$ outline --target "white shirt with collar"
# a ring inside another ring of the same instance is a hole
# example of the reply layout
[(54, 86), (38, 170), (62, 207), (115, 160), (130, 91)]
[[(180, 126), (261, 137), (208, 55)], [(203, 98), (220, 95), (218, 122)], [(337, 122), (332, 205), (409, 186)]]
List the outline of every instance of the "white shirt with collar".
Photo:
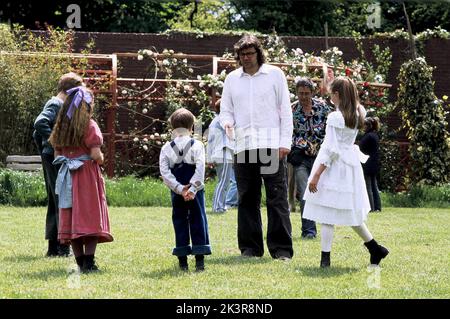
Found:
[[(184, 157), (180, 157), (174, 150), (170, 144), (172, 142), (167, 142), (162, 148), (160, 153), (159, 162), (160, 172), (164, 182), (169, 188), (177, 194), (181, 195), (184, 185), (178, 182), (175, 176), (172, 174), (171, 169), (182, 160), (186, 163), (196, 165), (195, 172), (190, 181), (190, 183), (196, 190), (190, 189), (194, 192), (198, 191), (204, 188), (205, 164), (205, 153), (203, 143), (197, 140), (194, 140), (194, 144), (189, 148)], [(188, 143), (190, 143), (192, 137), (189, 135), (178, 135), (174, 139), (176, 147), (180, 150), (184, 150)]]
[(278, 67), (266, 64), (262, 64), (259, 69), (253, 76), (244, 72), (242, 67), (231, 72), (225, 80), (221, 101), (220, 122), (223, 128), (227, 124), (234, 126), (235, 130), (235, 154), (245, 150), (264, 148), (277, 149), (281, 147), (290, 149), (292, 144), (293, 122), (289, 91), (286, 78), (282, 70)]

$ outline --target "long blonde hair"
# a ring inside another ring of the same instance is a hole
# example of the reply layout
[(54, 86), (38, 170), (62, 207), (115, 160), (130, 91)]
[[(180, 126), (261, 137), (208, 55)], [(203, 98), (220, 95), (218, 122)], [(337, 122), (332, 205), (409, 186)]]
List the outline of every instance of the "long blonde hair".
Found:
[[(335, 79), (331, 84), (330, 88), (333, 93), (337, 92), (339, 95), (340, 104), (339, 102), (339, 109), (343, 115), (345, 121), (345, 125), (350, 128), (355, 128), (362, 129), (364, 126), (364, 116), (363, 112), (359, 108), (359, 103), (358, 92), (355, 84), (349, 77), (340, 76)], [(359, 109), (359, 112), (356, 111)]]
[[(71, 147), (78, 147), (83, 145), (84, 137), (91, 117), (93, 113), (93, 101), (89, 104), (82, 100), (79, 106), (75, 108), (70, 119), (67, 114), (74, 98), (75, 98), (76, 92), (72, 92), (66, 99), (59, 113), (54, 127), (50, 136), (49, 141), (54, 148)], [(93, 96), (91, 91), (87, 90), (87, 93)]]

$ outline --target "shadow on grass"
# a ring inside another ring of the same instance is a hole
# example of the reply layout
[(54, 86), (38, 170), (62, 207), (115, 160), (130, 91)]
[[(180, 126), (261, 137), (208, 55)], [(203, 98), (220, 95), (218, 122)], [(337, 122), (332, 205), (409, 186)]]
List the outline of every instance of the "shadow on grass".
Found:
[(205, 264), (209, 264), (230, 265), (251, 264), (259, 264), (271, 262), (272, 258), (262, 257), (242, 257), (239, 255), (235, 255), (237, 256), (228, 256), (205, 258)]
[(30, 255), (14, 255), (12, 256), (8, 256), (3, 258), (3, 261), (8, 262), (15, 262), (20, 263), (25, 262), (29, 262), (42, 259), (46, 257), (42, 256)]
[(309, 267), (299, 267), (294, 269), (306, 276), (311, 277), (325, 278), (342, 276), (343, 275), (349, 274), (360, 271), (362, 269), (350, 267), (337, 267), (333, 266), (329, 268)]
[(160, 279), (161, 279), (165, 277), (180, 277), (188, 275), (195, 272), (195, 268), (191, 267), (189, 271), (185, 272), (180, 270), (177, 266), (173, 266), (173, 267), (165, 269), (157, 270), (150, 272), (145, 272), (141, 275), (145, 278)]
[(70, 276), (66, 269), (56, 268), (55, 269), (51, 269), (30, 273), (26, 273), (22, 276), (32, 279), (42, 280), (45, 281), (50, 280), (56, 278), (62, 278)]

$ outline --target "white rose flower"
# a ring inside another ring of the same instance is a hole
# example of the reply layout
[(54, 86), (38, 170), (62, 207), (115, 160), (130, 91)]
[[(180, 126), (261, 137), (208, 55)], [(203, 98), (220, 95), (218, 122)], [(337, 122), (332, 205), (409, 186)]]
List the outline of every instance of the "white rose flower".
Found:
[(125, 90), (123, 90), (122, 93), (123, 95), (127, 95), (125, 94), (129, 93)]
[(183, 59), (183, 63), (186, 64), (187, 64), (187, 59), (185, 59), (187, 58)]
[(143, 56), (139, 54), (137, 58), (140, 62), (142, 60), (145, 58)]
[(159, 137), (160, 136), (159, 133), (155, 133), (154, 135), (155, 137)]
[(146, 114), (148, 111), (147, 107), (146, 109), (145, 107), (142, 111), (143, 114)]
[(161, 145), (162, 144), (161, 141), (157, 141), (156, 143), (157, 145)]
[(138, 142), (139, 140), (136, 136), (133, 140), (134, 142)]
[(199, 75), (197, 75), (197, 80), (201, 80), (201, 76)]
[(204, 87), (205, 83), (203, 82), (202, 81), (199, 85), (200, 88)]
[(146, 138), (144, 138), (143, 141), (144, 143), (148, 143), (148, 139)]
[(151, 136), (150, 134), (150, 139), (153, 140), (154, 140), (155, 136), (152, 134)]
[(147, 145), (143, 145), (143, 148), (146, 152), (148, 150), (148, 146)]
[(162, 63), (165, 67), (166, 66), (170, 65), (170, 62), (166, 59), (164, 59)]
[(189, 73), (193, 73), (194, 72), (192, 68), (190, 68), (188, 69)]
[(379, 83), (383, 82), (383, 77), (381, 75), (377, 74), (374, 78), (376, 82), (380, 82)]

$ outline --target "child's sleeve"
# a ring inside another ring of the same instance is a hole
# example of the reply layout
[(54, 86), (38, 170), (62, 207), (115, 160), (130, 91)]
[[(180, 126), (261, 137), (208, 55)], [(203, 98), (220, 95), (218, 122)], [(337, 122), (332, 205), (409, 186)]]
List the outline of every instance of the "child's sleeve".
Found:
[(47, 141), (51, 135), (52, 129), (57, 117), (58, 113), (58, 106), (55, 104), (46, 105), (46, 106), (36, 119), (34, 123), (34, 127), (38, 134), (42, 137), (43, 141)]
[(103, 136), (97, 124), (94, 120), (90, 120), (90, 121), (87, 134), (85, 138), (85, 143), (88, 148), (90, 148), (101, 147), (103, 143)]
[(161, 150), (159, 160), (160, 173), (163, 179), (163, 182), (173, 191), (177, 194), (182, 194), (183, 189), (183, 185), (179, 183), (176, 179), (176, 178), (172, 173), (170, 169), (170, 161), (168, 156), (166, 153), (168, 144), (166, 144)]
[(196, 140), (195, 144), (195, 148), (193, 153), (196, 167), (194, 174), (192, 177), (190, 181), (191, 187), (189, 190), (194, 193), (198, 192), (199, 191), (204, 188), (205, 165), (205, 154), (204, 147), (202, 143)]
[(337, 134), (337, 130), (345, 128), (345, 123), (343, 118), (341, 114), (337, 112), (331, 112), (328, 116), (324, 140), (321, 146), (316, 160), (319, 163), (329, 167), (331, 166), (333, 162), (339, 158), (339, 154)]

